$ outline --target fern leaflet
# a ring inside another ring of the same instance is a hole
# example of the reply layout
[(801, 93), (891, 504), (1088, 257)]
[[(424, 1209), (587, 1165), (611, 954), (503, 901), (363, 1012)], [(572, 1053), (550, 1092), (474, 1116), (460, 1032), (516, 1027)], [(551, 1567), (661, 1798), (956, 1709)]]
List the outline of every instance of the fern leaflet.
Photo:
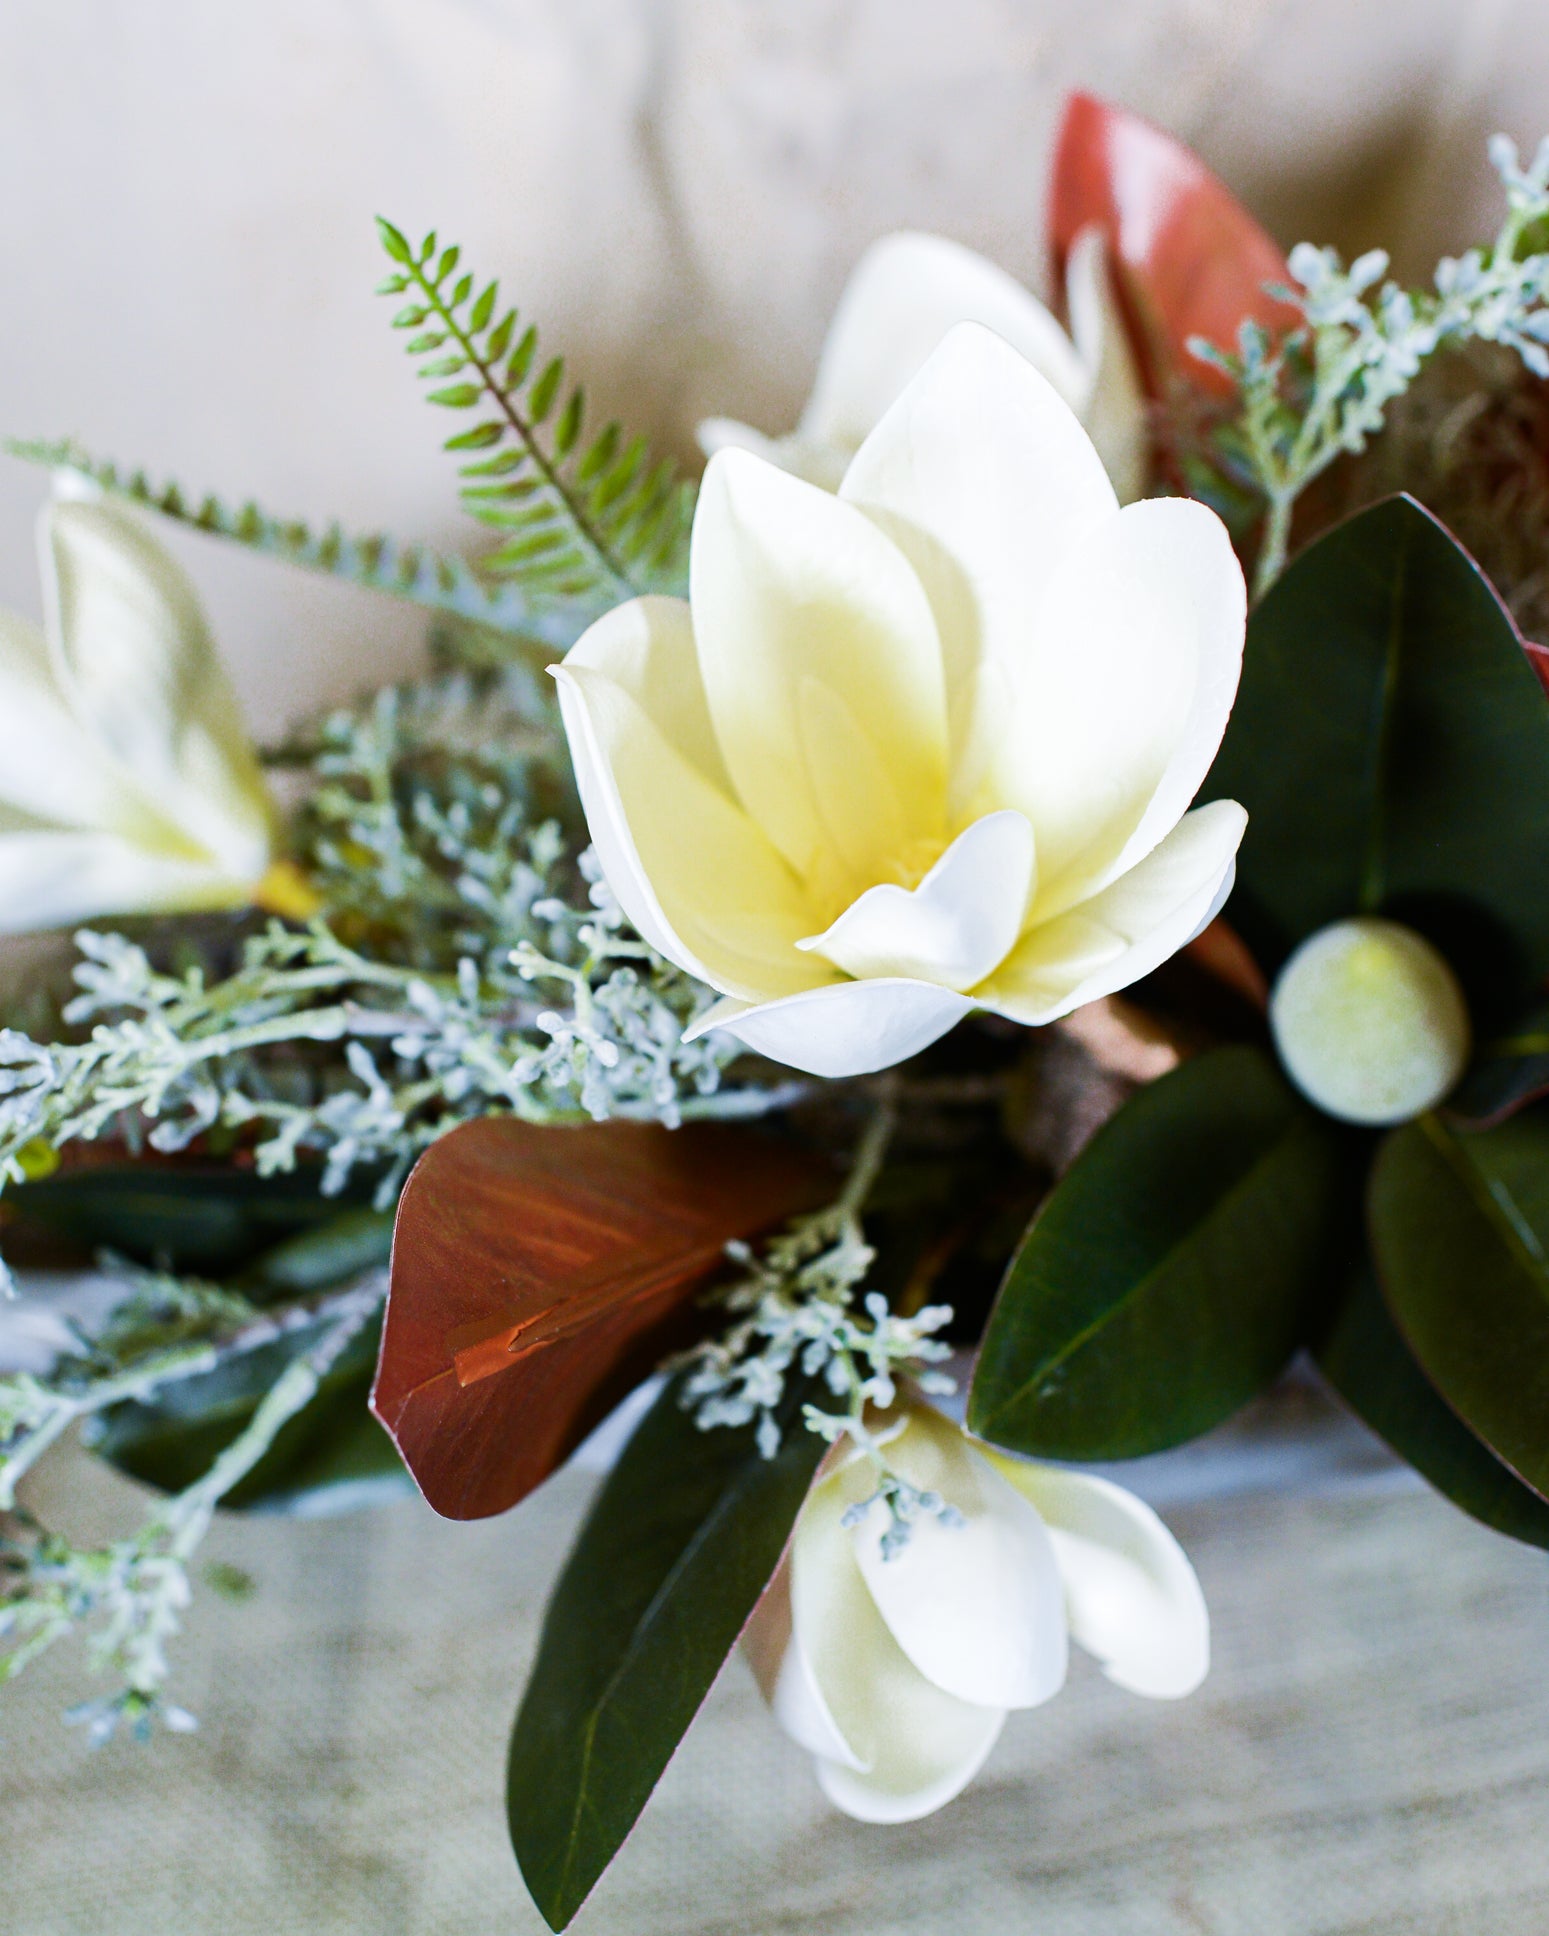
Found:
[(683, 590), (695, 487), (667, 460), (652, 463), (643, 438), (626, 438), (615, 421), (583, 441), (584, 391), (566, 383), (563, 358), (540, 358), (536, 328), (520, 325), (515, 308), (499, 311), (497, 282), (478, 289), (471, 273), (458, 274), (460, 251), (455, 244), (439, 250), (434, 232), (415, 250), (398, 228), (378, 218), (379, 237), (395, 267), (378, 292), (412, 298), (393, 318), (393, 327), (411, 332), (406, 347), (431, 387), (427, 400), (446, 409), (485, 412), (474, 426), (447, 439), (445, 448), (461, 457), (462, 501), (472, 516), (503, 534), (500, 543), (478, 561), (483, 573), (518, 584), (533, 602), (572, 601), (603, 609), (639, 592)]
[(235, 510), (211, 494), (196, 501), (174, 482), (155, 484), (142, 470), (122, 471), (113, 462), (96, 458), (72, 441), (4, 441), (3, 449), (14, 457), (55, 470), (69, 471), (103, 490), (183, 524), (241, 544), (260, 553), (475, 622), (511, 636), (524, 637), (563, 651), (595, 615), (593, 607), (548, 603), (538, 610), (517, 584), (492, 581), (464, 559), (383, 535), (350, 535), (334, 522), (319, 533), (303, 521), (275, 518), (250, 501)]

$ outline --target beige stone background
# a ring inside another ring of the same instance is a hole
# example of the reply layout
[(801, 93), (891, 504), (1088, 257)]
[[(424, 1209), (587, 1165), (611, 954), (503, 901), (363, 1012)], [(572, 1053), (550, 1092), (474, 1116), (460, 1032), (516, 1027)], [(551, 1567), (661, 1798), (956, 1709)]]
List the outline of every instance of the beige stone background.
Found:
[[(1501, 126), (1529, 145), (1549, 124), (1549, 2), (1522, 0), (272, 0), (2, 0), (0, 12), (0, 430), (56, 435), (270, 508), (459, 543), (449, 471), (377, 300), (373, 211), (456, 237), (527, 306), (605, 404), (686, 452), (696, 416), (725, 409), (778, 429), (796, 413), (833, 298), (865, 241), (901, 223), (957, 235), (1039, 286), (1041, 183), (1062, 93), (1074, 83), (1104, 90), (1190, 138), (1281, 237), (1388, 244), (1411, 275), (1493, 221), (1483, 138)], [(1171, 1517), (1197, 1557), (1216, 1617), (1217, 1670), (1205, 1694), (1176, 1710), (1142, 1707), (1087, 1673), (1046, 1713), (1017, 1721), (971, 1797), (917, 1830), (867, 1831), (831, 1817), (733, 1667), (581, 1931), (852, 1936), (1540, 1936), (1549, 1925), (1549, 1686), (1545, 1563), (1467, 1524), (1427, 1494), (1255, 1494), (1180, 1506)], [(204, 1596), (192, 1615), (176, 1692), (204, 1717), (199, 1737), (89, 1755), (57, 1722), (77, 1663), (50, 1662), (0, 1700), (0, 1929), (6, 1936), (525, 1935), (538, 1929), (506, 1852), (498, 1798), (504, 1734), (544, 1594), (591, 1481), (571, 1473), (502, 1523), (454, 1529), (413, 1505), (322, 1525), (224, 1522), (214, 1548), (255, 1576), (257, 1597), (239, 1609)], [(183, 538), (259, 730), (414, 662), (419, 622), (390, 604)], [(29, 527), (41, 479), (0, 464), (0, 603), (36, 610)], [(104, 1531), (136, 1509), (128, 1487), (68, 1455), (43, 1479), (39, 1502)]]

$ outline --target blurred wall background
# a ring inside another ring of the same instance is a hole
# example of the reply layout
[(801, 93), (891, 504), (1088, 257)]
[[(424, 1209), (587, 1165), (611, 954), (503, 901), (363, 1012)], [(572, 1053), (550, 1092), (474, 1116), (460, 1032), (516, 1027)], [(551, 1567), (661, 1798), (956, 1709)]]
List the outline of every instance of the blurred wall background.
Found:
[[(1106, 92), (1191, 140), (1285, 242), (1305, 235), (1353, 249), (1382, 239), (1408, 274), (1494, 226), (1494, 196), (1483, 140), (1501, 126), (1529, 145), (1549, 124), (1549, 0), (951, 0), (278, 0), (244, 9), (197, 0), (9, 0), (0, 91), (0, 258), (4, 264), (0, 431), (75, 436), (96, 452), (275, 510), (466, 543), (437, 432), (372, 288), (382, 270), (370, 218), (378, 210), (416, 232), (435, 225), (526, 309), (587, 380), (597, 403), (688, 453), (696, 417), (723, 410), (781, 429), (797, 411), (836, 291), (867, 240), (906, 223), (961, 238), (1042, 287), (1042, 179), (1062, 97), (1075, 84)], [(259, 730), (413, 663), (423, 624), (412, 611), (183, 537)], [(0, 465), (0, 604), (37, 610), (30, 523), (44, 480), (8, 461)]]

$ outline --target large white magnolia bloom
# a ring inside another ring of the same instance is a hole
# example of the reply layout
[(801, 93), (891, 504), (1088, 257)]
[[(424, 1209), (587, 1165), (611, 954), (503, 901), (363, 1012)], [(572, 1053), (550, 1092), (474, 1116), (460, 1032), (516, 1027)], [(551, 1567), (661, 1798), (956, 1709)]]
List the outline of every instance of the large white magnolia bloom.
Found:
[(902, 1551), (883, 1558), (884, 1511), (874, 1503), (855, 1526), (844, 1521), (876, 1484), (872, 1463), (862, 1455), (820, 1477), (800, 1512), (789, 1550), (743, 1638), (755, 1675), (779, 1723), (814, 1756), (821, 1786), (838, 1807), (862, 1821), (903, 1822), (928, 1814), (956, 1796), (984, 1763), (1010, 1710), (1037, 1706), (1061, 1689), (1070, 1637), (1095, 1656), (1108, 1678), (1130, 1691), (1158, 1699), (1182, 1698), (1201, 1684), (1209, 1664), (1208, 1616), (1197, 1580), (1181, 1548), (1149, 1506), (1104, 1479), (1003, 1455), (968, 1437), (934, 1410), (919, 1406), (885, 1452), (893, 1472), (922, 1490), (933, 1490), (962, 1515), (962, 1525), (920, 1514)]
[(625, 604), (591, 627), (556, 670), (583, 803), (604, 874), (629, 918), (655, 949), (723, 994), (693, 1030), (726, 1029), (771, 1058), (822, 1076), (856, 1075), (907, 1059), (979, 1005), (1026, 1024), (1044, 1024), (1146, 975), (1192, 938), (1226, 898), (1246, 815), (1231, 801), (1186, 811), (1210, 766), (1236, 693), (1245, 623), (1244, 581), (1220, 520), (1191, 500), (1150, 500), (1121, 509), (1091, 441), (1049, 382), (988, 329), (966, 323), (953, 330), (867, 439), (833, 496), (741, 450), (721, 451), (706, 468), (691, 538), (690, 602), (650, 597)]
[(864, 253), (842, 294), (821, 353), (814, 387), (794, 433), (773, 439), (732, 418), (703, 421), (697, 434), (706, 455), (731, 446), (747, 449), (827, 489), (836, 489), (858, 448), (953, 325), (972, 320), (992, 329), (1040, 370), (1085, 425), (1123, 503), (1141, 497), (1146, 483), (1147, 435), (1143, 392), (1125, 327), (1113, 297), (1101, 232), (1092, 226), (1077, 237), (1067, 256), (1065, 289), (1069, 334), (1038, 300), (1002, 269), (958, 243), (924, 233), (900, 232), (881, 238)]
[(107, 502), (67, 497), (45, 508), (39, 531), (46, 624), (43, 631), (19, 615), (0, 612), (0, 932), (13, 933), (111, 914), (213, 908), (246, 904), (271, 865), (271, 814), (261, 773), (195, 594), (182, 571), (129, 512)]

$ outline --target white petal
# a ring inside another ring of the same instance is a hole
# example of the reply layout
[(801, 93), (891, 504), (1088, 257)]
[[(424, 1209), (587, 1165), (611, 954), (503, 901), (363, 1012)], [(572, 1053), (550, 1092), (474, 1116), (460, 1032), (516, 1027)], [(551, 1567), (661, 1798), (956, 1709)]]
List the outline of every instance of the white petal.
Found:
[(823, 1697), (805, 1648), (794, 1644), (790, 1578), (790, 1556), (787, 1552), (744, 1630), (741, 1643), (759, 1688), (781, 1728), (809, 1753), (856, 1768), (864, 1765), (841, 1733)]
[(960, 834), (914, 890), (886, 883), (868, 889), (821, 935), (802, 939), (797, 946), (819, 954), (853, 977), (912, 977), (963, 992), (982, 980), (1005, 958), (1020, 931), (1030, 895), (1035, 862), (1032, 829), (1023, 815), (1009, 810), (986, 815)]
[(1002, 269), (958, 243), (926, 234), (903, 232), (881, 238), (864, 253), (841, 297), (828, 333), (812, 393), (800, 424), (804, 437), (854, 452), (955, 323), (976, 322), (994, 330), (1047, 376), (1073, 408), (1084, 403), (1088, 379), (1068, 337), (1044, 306)]
[(1012, 1485), (1030, 1501), (1051, 1529), (1063, 1576), (1073, 1637), (1100, 1661), (1109, 1679), (1134, 1692), (1158, 1699), (1177, 1699), (1192, 1693), (1206, 1677), (1209, 1664), (1209, 1616), (1196, 1575), (1177, 1541), (1152, 1509), (1120, 1487), (1094, 1476), (987, 1452)]
[(586, 663), (589, 633), (555, 674), (560, 687), (562, 715), (591, 836), (608, 883), (638, 932), (665, 957), (719, 989), (753, 999), (811, 986), (827, 976), (826, 967), (797, 952), (794, 943), (810, 926), (810, 911), (796, 881), (757, 825), (669, 740), (634, 697), (605, 673)]
[[(954, 329), (868, 437), (845, 477), (840, 496), (864, 508), (906, 553), (928, 591), (941, 636), (952, 716), (954, 775), (958, 773), (974, 735), (977, 702), (998, 708), (1000, 690), (976, 691), (975, 678), (982, 660), (997, 664), (1019, 685), (1022, 665), (1035, 650), (1034, 618), (1039, 600), (1076, 541), (1113, 521), (1117, 500), (1097, 453), (1068, 404), (1046, 377), (997, 336), (975, 323)], [(1080, 631), (1057, 642), (1067, 654), (1083, 643)], [(955, 784), (954, 805), (961, 809), (966, 787)]]
[(131, 513), (112, 503), (72, 500), (50, 504), (39, 524), (47, 628), (61, 692), (90, 734), (133, 775), (137, 789), (230, 873), (256, 878), (268, 862), (269, 812), (264, 784), (230, 684), (216, 654), (196, 594), (181, 569)]
[(1075, 344), (1091, 387), (1080, 415), (1104, 463), (1122, 505), (1142, 498), (1147, 480), (1149, 447), (1145, 394), (1124, 321), (1114, 294), (1102, 231), (1094, 224), (1078, 233), (1066, 257), (1066, 299)]
[[(1068, 1664), (1063, 1589), (1053, 1547), (1037, 1510), (973, 1450), (960, 1429), (927, 1407), (911, 1411), (906, 1429), (887, 1446), (890, 1469), (920, 1490), (938, 1493), (966, 1522), (953, 1526), (925, 1513), (912, 1522), (908, 1542), (891, 1558), (883, 1558), (882, 1539), (889, 1522), (887, 1512), (875, 1504), (852, 1533), (861, 1574), (892, 1636), (916, 1668), (937, 1687), (975, 1705), (1013, 1710), (1039, 1705), (1061, 1689)], [(876, 1480), (869, 1461), (859, 1461), (835, 1475), (837, 1487), (851, 1505), (866, 1499)]]
[(891, 1635), (861, 1577), (849, 1532), (841, 1523), (848, 1495), (830, 1479), (814, 1488), (797, 1523), (791, 1551), (792, 1646), (801, 1650), (826, 1716), (846, 1750), (843, 1758), (820, 1758), (816, 1767), (821, 1785), (837, 1806), (861, 1820), (898, 1823), (928, 1814), (959, 1793), (982, 1764), (1000, 1731), (1005, 1712), (963, 1702), (930, 1683), (910, 1662)]
[(1230, 891), (1236, 852), (1247, 824), (1246, 812), (1235, 802), (1218, 801), (1190, 811), (1153, 852), (1099, 894), (1066, 913), (1030, 929), (1002, 967), (975, 991), (976, 1002), (1029, 1025), (1041, 1025), (1148, 975), (1201, 932), (1219, 910)]
[(970, 1000), (950, 990), (919, 981), (889, 978), (836, 983), (761, 1004), (732, 999), (718, 1002), (684, 1034), (689, 1042), (717, 1028), (735, 1035), (756, 1053), (818, 1077), (835, 1078), (871, 1073), (910, 1058), (943, 1035), (975, 1006)]
[[(901, 826), (906, 839), (928, 839), (942, 834), (946, 772), (946, 718), (940, 647), (931, 610), (917, 578), (895, 546), (855, 508), (738, 450), (713, 457), (702, 482), (691, 542), (691, 593), (697, 649), (717, 738), (740, 800), (802, 877), (818, 875), (844, 847), (869, 854), (868, 870), (845, 898), (884, 876)], [(828, 797), (821, 781), (846, 777), (828, 737), (811, 738), (838, 717), (849, 744), (867, 744), (839, 803)], [(880, 774), (882, 790), (866, 798), (860, 788)]]
[(150, 852), (119, 835), (94, 831), (37, 829), (0, 831), (0, 933), (12, 934), (65, 925), (109, 915), (228, 908), (246, 904), (253, 878), (232, 878), (207, 863)]
[(145, 811), (113, 761), (82, 727), (58, 690), (43, 633), (16, 614), (0, 613), (0, 800), (40, 823), (90, 826), (145, 819)]
[(638, 704), (671, 747), (712, 784), (730, 794), (731, 785), (715, 734), (699, 668), (690, 607), (684, 599), (649, 595), (623, 603), (590, 626), (565, 656), (566, 667), (588, 666), (606, 675)]
[(707, 459), (722, 449), (740, 449), (753, 454), (787, 472), (831, 492), (837, 491), (853, 449), (839, 448), (797, 433), (773, 438), (732, 418), (702, 419), (696, 430), (697, 441)]
[(1075, 540), (1035, 611), (1010, 729), (999, 745), (993, 783), (998, 803), (1020, 807), (1033, 823), (1040, 869), (1034, 920), (1044, 920), (1090, 895), (1147, 854), (1177, 822), (1210, 768), (1236, 694), (1245, 625), (1245, 588), (1224, 527), (1214, 513), (1193, 501), (1170, 499), (1137, 503)]

